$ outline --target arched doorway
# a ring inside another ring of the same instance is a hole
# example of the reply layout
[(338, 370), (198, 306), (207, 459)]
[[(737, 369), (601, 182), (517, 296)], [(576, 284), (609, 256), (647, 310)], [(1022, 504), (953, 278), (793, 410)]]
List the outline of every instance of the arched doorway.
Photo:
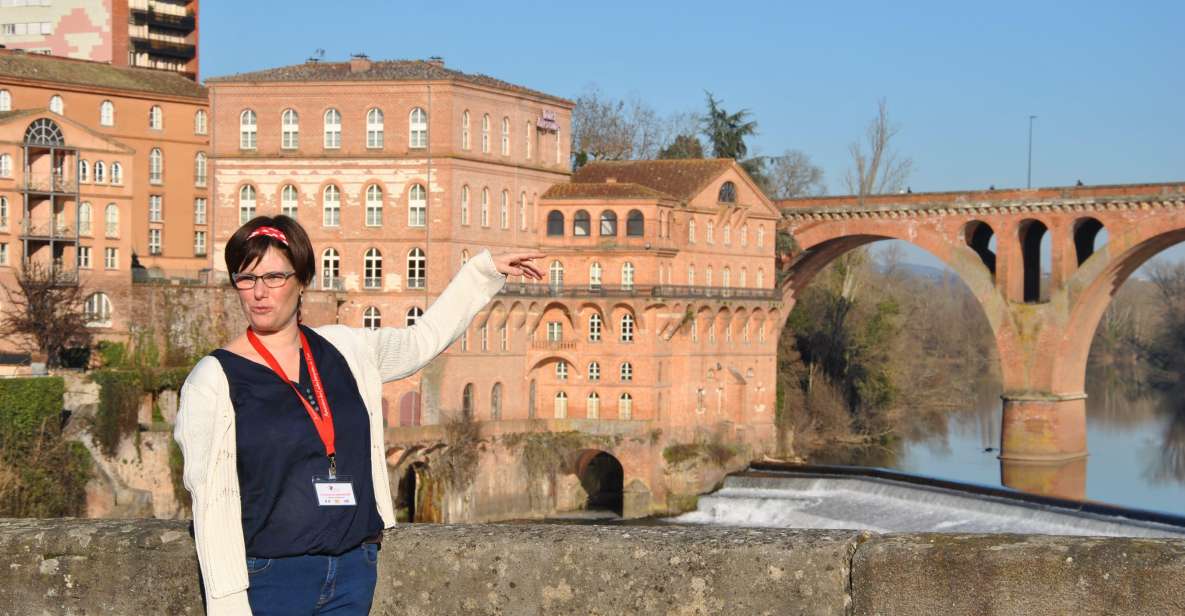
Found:
[(617, 515), (621, 515), (623, 511), (623, 495), (624, 473), (621, 463), (611, 454), (601, 451), (589, 450), (581, 454), (575, 471), (587, 495), (586, 510), (611, 511)]
[(396, 499), (396, 516), (398, 521), (412, 523), (441, 522), (441, 512), (439, 504), (438, 482), (434, 481), (429, 473), (427, 464), (420, 462), (414, 462), (405, 469), (398, 483)]

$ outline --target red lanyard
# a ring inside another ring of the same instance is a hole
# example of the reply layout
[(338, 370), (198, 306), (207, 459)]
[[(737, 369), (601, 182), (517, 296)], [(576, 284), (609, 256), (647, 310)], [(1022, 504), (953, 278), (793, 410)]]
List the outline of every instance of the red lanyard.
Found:
[(252, 330), (248, 327), (247, 334), (249, 342), (277, 375), (290, 385), (306, 409), (325, 447), (330, 463), (330, 475), (336, 475), (335, 454), (335, 436), (331, 410), (304, 331), (299, 331), (302, 351), (315, 396), (322, 413), (317, 412), (287, 376), (280, 365)]

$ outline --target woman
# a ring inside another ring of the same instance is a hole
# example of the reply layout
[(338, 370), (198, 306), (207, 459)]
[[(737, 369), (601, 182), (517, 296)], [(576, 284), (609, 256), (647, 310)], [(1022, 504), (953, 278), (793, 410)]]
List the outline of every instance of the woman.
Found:
[(209, 615), (368, 614), (376, 581), (377, 554), (383, 530), (395, 524), (386, 466), (381, 407), (382, 383), (412, 375), (463, 334), (472, 319), (501, 288), (508, 274), (539, 280), (543, 277), (532, 261), (544, 255), (524, 252), (492, 256), (485, 250), (463, 266), (434, 304), (409, 328), (368, 330), (335, 325), (312, 328), (300, 325), (301, 296), (315, 275), (314, 251), (304, 230), (291, 217), (258, 217), (238, 229), (225, 246), (226, 265), (249, 326), (246, 333), (199, 361), (183, 385), (175, 435), (184, 455), (184, 482), (192, 497), (196, 543)]

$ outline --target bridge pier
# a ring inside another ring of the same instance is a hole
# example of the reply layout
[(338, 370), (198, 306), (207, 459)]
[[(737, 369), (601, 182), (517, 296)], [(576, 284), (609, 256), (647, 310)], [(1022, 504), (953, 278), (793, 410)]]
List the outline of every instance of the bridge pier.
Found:
[(1019, 395), (1005, 394), (1004, 399), (1001, 435), (1001, 481), (1006, 486), (1020, 491), (1080, 500), (1085, 497), (1086, 459), (1087, 454), (1086, 429), (1085, 394), (1059, 395)]

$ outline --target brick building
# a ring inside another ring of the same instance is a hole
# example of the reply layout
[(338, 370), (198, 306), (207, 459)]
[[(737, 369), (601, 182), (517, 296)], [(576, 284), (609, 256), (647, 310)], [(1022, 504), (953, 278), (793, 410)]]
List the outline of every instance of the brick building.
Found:
[(151, 68), (176, 72), (195, 80), (198, 76), (198, 0), (0, 0), (0, 44), (10, 49), (109, 63), (115, 66)]

